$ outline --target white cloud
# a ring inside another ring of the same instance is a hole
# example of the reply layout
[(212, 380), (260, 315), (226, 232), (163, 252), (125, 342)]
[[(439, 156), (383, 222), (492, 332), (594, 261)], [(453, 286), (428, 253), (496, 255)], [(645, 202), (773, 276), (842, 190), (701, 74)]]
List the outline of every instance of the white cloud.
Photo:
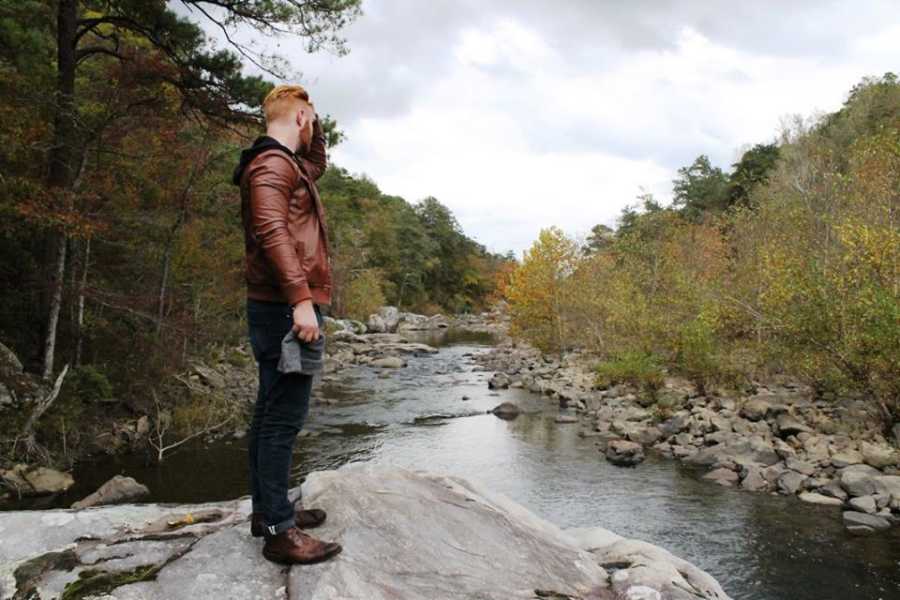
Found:
[(848, 4), (841, 2), (761, 2), (712, 10), (708, 2), (637, 1), (626, 4), (571, 0), (563, 12), (558, 3), (518, 0), (376, 1), (365, 3), (366, 14), (346, 32), (351, 50), (350, 56), (304, 55), (296, 41), (283, 40), (279, 49), (302, 73), (320, 110), (333, 114), (349, 138), (334, 153), (335, 162), (351, 171), (368, 174), (386, 193), (401, 195), (412, 201), (433, 195), (453, 210), (468, 233), (495, 251), (527, 248), (541, 227), (557, 225), (576, 235), (598, 223), (612, 224), (617, 214), (644, 188), (667, 200), (676, 170), (704, 152), (723, 168), (738, 158), (741, 147), (774, 139), (783, 115), (836, 110), (852, 85), (864, 77), (898, 69), (900, 30), (893, 1)]

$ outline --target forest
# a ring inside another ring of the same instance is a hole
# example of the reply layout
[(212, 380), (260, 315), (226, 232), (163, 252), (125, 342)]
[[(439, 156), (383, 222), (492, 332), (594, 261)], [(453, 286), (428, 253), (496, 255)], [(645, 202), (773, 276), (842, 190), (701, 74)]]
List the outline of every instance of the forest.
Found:
[[(225, 48), (214, 46), (197, 21), (229, 31), (241, 26), (265, 35), (301, 36), (310, 51), (348, 52), (339, 31), (360, 14), (359, 0), (222, 2), (141, 0), (0, 0), (0, 342), (19, 357), (27, 373), (51, 384), (68, 368), (60, 398), (40, 423), (35, 437), (51, 448), (59, 445), (60, 431), (98, 412), (98, 401), (121, 400), (113, 408), (148, 413), (155, 392), (192, 362), (246, 341), (243, 239), (238, 190), (229, 180), (240, 150), (262, 132), (260, 103), (285, 65), (279, 56), (263, 56), (236, 42)], [(331, 232), (336, 290), (330, 316), (362, 319), (385, 303), (424, 313), (477, 311), (486, 305), (494, 291), (496, 273), (510, 258), (496, 255), (465, 235), (451, 211), (434, 197), (415, 202), (382, 193), (374, 181), (332, 165), (319, 183)], [(330, 148), (340, 143), (344, 134), (322, 106), (324, 124)], [(8, 438), (21, 427), (26, 415), (14, 413), (3, 424)], [(189, 11), (194, 20), (173, 12), (173, 3)], [(175, 402), (179, 395), (169, 389), (162, 402)], [(246, 75), (249, 66), (266, 76)]]
[(779, 376), (798, 377), (812, 385), (820, 398), (854, 395), (872, 402), (883, 416), (886, 432), (900, 417), (900, 80), (892, 73), (863, 80), (849, 92), (841, 110), (812, 118), (794, 118), (770, 144), (753, 145), (727, 173), (702, 156), (677, 172), (671, 205), (664, 206), (648, 194), (622, 212), (615, 230), (598, 224), (583, 242), (556, 228), (545, 228), (502, 287), (510, 302), (514, 331), (548, 353), (582, 348), (598, 354), (598, 383), (626, 382), (643, 387), (651, 394), (660, 387), (666, 374), (678, 374), (694, 381), (701, 393), (720, 387), (750, 388), (756, 380)]

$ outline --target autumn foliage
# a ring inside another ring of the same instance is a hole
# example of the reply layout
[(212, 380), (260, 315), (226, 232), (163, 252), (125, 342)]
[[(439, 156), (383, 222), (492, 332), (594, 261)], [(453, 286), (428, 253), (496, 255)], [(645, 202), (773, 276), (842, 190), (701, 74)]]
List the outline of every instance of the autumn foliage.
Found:
[[(812, 122), (798, 120), (783, 131), (777, 145), (756, 147), (745, 155), (755, 168), (739, 164), (736, 173), (754, 172), (753, 185), (741, 174), (741, 194), (729, 194), (727, 176), (716, 170), (682, 170), (680, 202), (664, 208), (648, 197), (640, 210), (628, 209), (610, 243), (579, 247), (559, 229), (544, 230), (512, 275), (507, 292), (515, 333), (549, 352), (582, 346), (601, 356), (601, 378), (656, 380), (661, 372), (684, 374), (703, 391), (717, 385), (740, 386), (762, 376), (780, 372), (807, 379), (826, 397), (838, 393), (858, 394), (878, 404), (888, 423), (900, 416), (900, 157), (900, 85), (892, 74), (878, 79), (867, 79), (853, 90), (842, 110)], [(760, 154), (766, 155), (765, 169), (757, 168)], [(719, 194), (716, 198), (695, 198), (691, 194)], [(703, 176), (715, 178), (717, 185), (706, 185)]]

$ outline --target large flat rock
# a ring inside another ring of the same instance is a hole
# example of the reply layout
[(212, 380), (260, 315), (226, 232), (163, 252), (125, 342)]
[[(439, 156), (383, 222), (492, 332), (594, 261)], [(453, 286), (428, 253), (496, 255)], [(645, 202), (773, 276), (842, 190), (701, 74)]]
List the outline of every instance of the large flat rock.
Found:
[(262, 541), (249, 536), (249, 499), (193, 505), (122, 505), (73, 510), (0, 512), (0, 600), (21, 597), (44, 599), (61, 597), (112, 600), (219, 600), (237, 599), (332, 600), (509, 599), (562, 598), (589, 600), (729, 600), (709, 574), (649, 543), (624, 539), (601, 528), (564, 531), (480, 484), (453, 477), (396, 469), (360, 465), (310, 474), (303, 488), (304, 504), (326, 509), (329, 521), (314, 532), (322, 538), (339, 541), (345, 550), (333, 560), (316, 565), (285, 567), (268, 562), (260, 555)]

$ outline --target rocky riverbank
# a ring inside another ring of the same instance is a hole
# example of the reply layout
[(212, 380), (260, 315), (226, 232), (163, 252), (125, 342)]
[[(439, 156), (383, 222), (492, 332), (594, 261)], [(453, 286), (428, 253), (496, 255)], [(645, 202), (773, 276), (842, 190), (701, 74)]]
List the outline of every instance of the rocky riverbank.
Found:
[(507, 498), (470, 481), (433, 474), (359, 465), (310, 474), (302, 489), (304, 505), (325, 508), (329, 519), (315, 534), (340, 542), (345, 550), (333, 560), (319, 565), (284, 567), (266, 561), (260, 554), (262, 542), (249, 536), (249, 498), (196, 505), (126, 505), (79, 510), (0, 512), (0, 599), (25, 598), (180, 600), (278, 599), (302, 600), (364, 599), (452, 599), (685, 600), (729, 600), (713, 577), (661, 548), (642, 541), (625, 539), (601, 527), (563, 531)]
[[(341, 382), (340, 372), (355, 365), (366, 365), (386, 371), (405, 367), (409, 356), (436, 353), (435, 348), (418, 340), (439, 336), (446, 332), (469, 334), (498, 334), (505, 329), (506, 316), (498, 311), (478, 314), (428, 316), (405, 312), (388, 306), (371, 315), (366, 322), (326, 318), (327, 354), (323, 382)], [(67, 471), (77, 462), (97, 456), (149, 451), (157, 415), (127, 399), (103, 399), (95, 409), (99, 417), (80, 422), (81, 435), (89, 441), (78, 451), (44, 464), (4, 463), (0, 460), (0, 501), (23, 496), (46, 496), (65, 492), (76, 482)], [(215, 403), (235, 417), (226, 426), (212, 429), (200, 437), (207, 444), (225, 437), (239, 438), (244, 435), (256, 393), (256, 366), (248, 343), (244, 343), (234, 347), (222, 349), (202, 360), (194, 360), (189, 369), (176, 376), (177, 385), (185, 388), (194, 404)], [(51, 385), (24, 371), (21, 363), (12, 351), (0, 344), (0, 420), (29, 414), (40, 401), (51, 393)], [(337, 400), (323, 397), (317, 387), (316, 401), (329, 403)], [(167, 437), (170, 442), (176, 435), (171, 431)], [(164, 409), (161, 416), (166, 421), (168, 412)]]
[(757, 382), (750, 393), (740, 394), (719, 390), (715, 394), (701, 395), (689, 382), (669, 377), (655, 399), (623, 384), (602, 389), (596, 387), (593, 372), (595, 360), (583, 353), (570, 353), (563, 358), (544, 356), (532, 349), (507, 340), (476, 358), (485, 370), (494, 372), (489, 384), (493, 388), (519, 387), (544, 395), (561, 407), (561, 427), (570, 422), (580, 423), (581, 435), (595, 439), (599, 450), (612, 462), (625, 466), (641, 463), (645, 449), (708, 470), (704, 477), (718, 484), (758, 492), (795, 496), (805, 502), (833, 505), (842, 511), (847, 531), (860, 535), (872, 534), (900, 524), (900, 424), (894, 427), (892, 439), (883, 437), (877, 409), (863, 399), (818, 399), (808, 387), (793, 381)]

